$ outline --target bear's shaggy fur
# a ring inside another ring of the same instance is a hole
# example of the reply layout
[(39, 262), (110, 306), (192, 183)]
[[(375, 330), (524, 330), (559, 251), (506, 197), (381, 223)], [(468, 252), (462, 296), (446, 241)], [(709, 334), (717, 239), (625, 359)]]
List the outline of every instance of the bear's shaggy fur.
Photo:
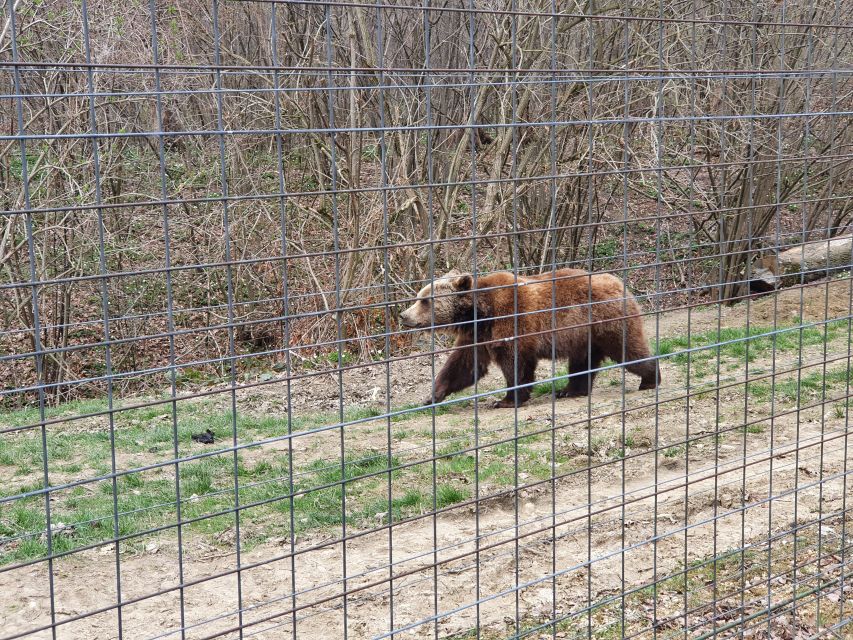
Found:
[[(456, 334), (454, 350), (436, 378), (432, 395), (424, 403), (442, 402), (451, 393), (467, 388), (484, 375), (493, 361), (503, 372), (508, 390), (506, 397), (496, 403), (495, 407), (519, 406), (529, 399), (538, 359), (555, 357), (569, 359), (569, 385), (557, 394), (560, 398), (589, 395), (596, 370), (607, 357), (618, 363), (625, 362), (627, 370), (641, 377), (640, 390), (655, 388), (660, 382), (659, 366), (651, 357), (638, 303), (619, 278), (605, 273), (592, 273), (575, 269), (564, 269), (535, 276), (517, 276), (506, 271), (478, 277), (476, 292), (472, 275), (451, 272), (423, 288), (414, 304), (401, 313), (401, 321), (406, 327), (427, 328), (432, 326)], [(474, 310), (476, 297), (476, 337)]]

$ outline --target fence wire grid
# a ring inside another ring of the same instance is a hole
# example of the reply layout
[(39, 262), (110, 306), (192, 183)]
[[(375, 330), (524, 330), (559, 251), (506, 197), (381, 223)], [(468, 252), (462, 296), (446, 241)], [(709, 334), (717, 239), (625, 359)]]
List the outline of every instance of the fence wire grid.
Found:
[(847, 0), (763, 0), (348, 2), (301, 0), (4, 1), (0, 21), (0, 590), (0, 638), (519, 638), (851, 638), (848, 438), (851, 402), (853, 4)]

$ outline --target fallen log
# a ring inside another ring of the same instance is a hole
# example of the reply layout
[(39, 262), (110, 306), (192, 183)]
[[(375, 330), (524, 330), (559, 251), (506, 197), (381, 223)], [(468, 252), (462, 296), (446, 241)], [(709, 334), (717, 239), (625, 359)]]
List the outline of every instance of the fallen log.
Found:
[(817, 280), (833, 273), (853, 269), (853, 236), (845, 236), (826, 240), (815, 241), (796, 246), (781, 252), (777, 255), (764, 256), (753, 264), (750, 277), (750, 289), (755, 292), (771, 291), (779, 288)]

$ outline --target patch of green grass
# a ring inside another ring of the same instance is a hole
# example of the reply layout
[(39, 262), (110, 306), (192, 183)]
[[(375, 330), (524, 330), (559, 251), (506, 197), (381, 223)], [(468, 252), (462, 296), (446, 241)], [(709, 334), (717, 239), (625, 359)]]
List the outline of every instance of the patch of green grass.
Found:
[(488, 480), (492, 483), (498, 486), (505, 486), (512, 485), (514, 481), (514, 472), (512, 464), (499, 461), (493, 461), (482, 466), (479, 475), (482, 480)]
[(493, 446), (488, 451), (496, 457), (504, 459), (515, 455), (516, 445), (514, 442), (504, 442)]
[(425, 496), (419, 491), (410, 489), (406, 491), (405, 495), (401, 498), (398, 499), (400, 507), (417, 507), (425, 504)]
[(664, 450), (664, 457), (671, 459), (679, 457), (685, 452), (685, 445), (681, 445), (677, 446), (669, 447)]
[(387, 497), (379, 498), (365, 506), (362, 518), (387, 521), (389, 512), (394, 522), (416, 514), (423, 513), (432, 509), (432, 501), (430, 497), (416, 489), (409, 489), (400, 497), (391, 499), (390, 508)]
[[(569, 383), (569, 378), (559, 379), (553, 382), (536, 383), (531, 389), (532, 398), (538, 398), (552, 393), (552, 389), (556, 393), (566, 388)], [(563, 367), (556, 370), (555, 375), (557, 377), (568, 375), (568, 369)]]
[[(217, 452), (215, 446), (229, 446), (235, 425), (239, 442), (251, 442), (292, 432), (337, 424), (341, 416), (335, 413), (302, 415), (288, 424), (287, 415), (258, 415), (246, 410), (235, 416), (208, 402), (179, 403), (174, 417), (171, 404), (115, 412), (113, 435), (116, 452), (131, 456), (121, 464), (131, 466), (171, 460), (177, 439), (178, 456), (204, 451), (212, 456), (172, 465), (51, 492), (52, 522), (68, 525), (52, 535), (52, 543), (58, 552), (108, 542), (118, 533), (133, 536), (176, 522), (179, 506), (183, 520), (196, 520), (183, 526), (187, 534), (210, 536), (216, 545), (220, 534), (234, 524), (235, 459), (232, 451)], [(533, 446), (544, 436), (521, 435), (518, 440), (482, 449), (478, 458), (466, 450), (472, 446), (470, 420), (457, 419), (458, 428), (441, 430), (442, 444), (436, 464), (440, 484), (432, 495), (432, 463), (397, 469), (403, 462), (381, 450), (352, 451), (341, 466), (332, 450), (323, 459), (295, 465), (291, 476), (288, 456), (254, 447), (238, 453), (236, 469), (242, 522), (262, 524), (246, 542), (254, 545), (272, 536), (289, 534), (291, 504), (296, 532), (341, 526), (345, 496), (347, 525), (356, 528), (376, 525), (383, 518), (399, 519), (469, 499), (469, 487), (479, 468), (480, 479), (498, 487), (514, 485), (514, 464), (508, 464), (518, 446), (518, 472), (537, 479), (551, 476), (551, 461)], [(111, 469), (111, 436), (106, 418), (78, 423), (93, 430), (62, 431), (62, 425), (50, 425), (46, 430), (49, 468), (69, 475), (53, 480), (59, 482), (109, 473)], [(0, 564), (44, 557), (47, 545), (43, 512), (43, 494), (8, 502), (0, 511)], [(19, 481), (0, 486), (0, 495), (13, 497), (42, 489), (42, 483), (31, 476), (43, 467), (41, 430), (33, 428), (0, 440), (0, 463), (27, 474)], [(384, 422), (380, 408), (347, 408), (343, 419)], [(56, 414), (72, 416), (84, 410), (105, 408), (103, 404), (68, 403)], [(210, 428), (218, 443), (212, 448), (192, 442), (190, 435)], [(396, 429), (398, 437), (433, 438), (431, 428)], [(416, 416), (429, 416), (433, 410), (410, 404), (410, 412), (390, 419), (399, 423)], [(136, 537), (121, 545), (124, 551), (144, 550), (145, 546)], [(32, 418), (31, 408), (15, 414), (22, 425)], [(388, 473), (394, 480), (394, 497), (388, 502)], [(438, 414), (454, 412), (455, 405), (435, 409)], [(181, 501), (176, 505), (176, 465)], [(21, 511), (12, 519), (8, 515), (12, 506)]]
[(343, 350), (339, 355), (337, 351), (332, 351), (318, 355), (315, 360), (320, 364), (338, 365), (338, 361), (340, 360), (341, 367), (352, 363), (355, 359), (355, 355), (348, 351)]
[(851, 406), (853, 406), (853, 401), (848, 401), (845, 403), (837, 403), (833, 405), (834, 416), (838, 419), (844, 419), (848, 413)]
[[(768, 354), (775, 346), (776, 352), (787, 352), (798, 351), (802, 348), (830, 341), (847, 334), (847, 320), (835, 320), (822, 324), (800, 328), (798, 324), (777, 326), (775, 334), (772, 326), (762, 326), (754, 325), (749, 328), (724, 328), (719, 331), (713, 330), (682, 336), (659, 339), (657, 347), (657, 355), (668, 356), (670, 361), (680, 365), (686, 365), (689, 359), (693, 366), (708, 364), (710, 360), (716, 361), (718, 351), (721, 358), (730, 358), (742, 362), (753, 362), (757, 357)], [(696, 349), (689, 353), (686, 349)]]
[[(172, 457), (176, 439), (179, 456), (198, 450), (200, 446), (192, 441), (192, 435), (210, 429), (218, 442), (227, 442), (236, 426), (238, 442), (247, 442), (281, 436), (289, 431), (296, 432), (337, 424), (340, 420), (339, 414), (308, 414), (293, 420), (288, 427), (287, 415), (257, 415), (250, 412), (238, 412), (236, 420), (230, 412), (219, 412), (213, 405), (202, 403), (178, 404), (177, 414), (173, 419), (171, 406), (165, 405), (115, 412), (114, 417), (115, 450), (130, 453), (162, 455)], [(46, 437), (49, 469), (57, 469), (57, 461), (65, 461), (69, 474), (89, 466), (99, 474), (109, 473), (110, 467), (111, 438), (105, 421), (99, 424), (103, 430), (64, 433), (60, 424), (47, 426)], [(32, 429), (9, 435), (0, 440), (0, 465), (17, 467), (18, 475), (25, 475), (45, 466), (42, 454), (41, 430)], [(104, 409), (105, 404), (88, 401), (69, 403), (51, 411), (58, 416), (73, 416)], [(10, 424), (24, 426), (39, 418), (37, 410), (25, 409), (20, 411), (0, 413), (0, 419)], [(381, 409), (370, 407), (355, 407), (344, 411), (344, 422), (367, 421), (383, 414)], [(400, 408), (414, 410), (390, 417), (392, 422), (400, 422), (431, 413), (432, 409), (422, 409), (416, 404)], [(434, 408), (438, 415), (453, 411), (452, 405)]]
[(532, 434), (528, 435), (523, 435), (517, 438), (519, 446), (528, 445), (534, 444), (542, 439), (544, 434)]
[(436, 502), (437, 508), (442, 508), (465, 501), (470, 497), (470, 492), (466, 489), (460, 488), (450, 484), (440, 484), (437, 488)]
[(476, 468), (476, 460), (474, 456), (470, 454), (462, 454), (450, 458), (442, 462), (439, 473), (443, 476), (446, 474), (468, 474), (474, 472)]
[(765, 430), (764, 426), (757, 424), (750, 424), (743, 428), (742, 430), (749, 434), (762, 434)]
[(772, 393), (777, 400), (784, 402), (799, 402), (803, 396), (815, 398), (819, 397), (823, 389), (853, 382), (853, 371), (844, 367), (827, 370), (825, 377), (822, 370), (811, 372), (800, 377), (799, 382), (795, 376), (777, 382), (774, 388), (769, 382), (757, 382), (748, 384), (748, 392), (754, 400), (769, 400)]
[(439, 458), (448, 458), (461, 453), (461, 452), (471, 448), (472, 444), (470, 437), (463, 435), (452, 435), (448, 434), (448, 442), (441, 447), (437, 449), (436, 453)]
[[(45, 407), (45, 420), (57, 418), (91, 414), (106, 411), (108, 407), (106, 400), (100, 399), (84, 399), (67, 402), (55, 407)], [(9, 410), (0, 410), (0, 424), (7, 428), (27, 426), (39, 423), (41, 418), (38, 407), (26, 407), (21, 409)]]
[(6, 442), (4, 440), (0, 440), (0, 465), (5, 466), (16, 466), (17, 461), (10, 447), (6, 446)]
[(29, 531), (33, 530), (44, 529), (45, 525), (45, 516), (42, 502), (42, 507), (33, 507), (22, 504), (16, 504), (11, 508), (9, 516), (9, 521), (12, 532), (19, 531)]
[(751, 399), (765, 402), (769, 401), (771, 394), (771, 385), (763, 382), (754, 382), (747, 385), (747, 392)]
[(183, 495), (194, 496), (202, 496), (213, 491), (214, 485), (215, 464), (212, 462), (216, 458), (208, 458), (199, 462), (181, 465), (181, 491)]
[[(389, 468), (397, 467), (400, 463), (399, 459), (393, 456), (389, 459), (385, 452), (377, 450), (371, 450), (360, 453), (345, 460), (344, 465), (336, 464), (331, 464), (325, 460), (318, 460), (310, 464), (307, 469), (315, 479), (311, 484), (316, 485), (339, 483), (343, 480), (348, 481), (367, 475), (387, 472)], [(391, 474), (393, 479), (399, 474), (398, 470), (392, 470)]]
[(320, 528), (338, 525), (343, 521), (342, 508), (342, 491), (340, 485), (308, 492), (297, 497), (294, 501), (294, 514), (297, 530)]
[[(189, 386), (215, 382), (222, 379), (222, 376), (215, 374), (210, 371), (199, 368), (187, 367), (183, 367), (175, 371), (175, 381), (177, 388), (183, 389)], [(167, 372), (166, 377), (167, 381), (171, 382), (171, 374)]]

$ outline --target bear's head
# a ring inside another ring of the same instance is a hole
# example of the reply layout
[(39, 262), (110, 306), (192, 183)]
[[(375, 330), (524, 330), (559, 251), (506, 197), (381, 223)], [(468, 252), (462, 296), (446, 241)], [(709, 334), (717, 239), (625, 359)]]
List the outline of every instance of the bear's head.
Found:
[(400, 314), (401, 322), (405, 327), (414, 328), (427, 328), (431, 326), (448, 325), (463, 321), (472, 315), (473, 309), (473, 303), (471, 293), (473, 282), (472, 276), (453, 270), (424, 287), (418, 292), (417, 299), (414, 303)]

